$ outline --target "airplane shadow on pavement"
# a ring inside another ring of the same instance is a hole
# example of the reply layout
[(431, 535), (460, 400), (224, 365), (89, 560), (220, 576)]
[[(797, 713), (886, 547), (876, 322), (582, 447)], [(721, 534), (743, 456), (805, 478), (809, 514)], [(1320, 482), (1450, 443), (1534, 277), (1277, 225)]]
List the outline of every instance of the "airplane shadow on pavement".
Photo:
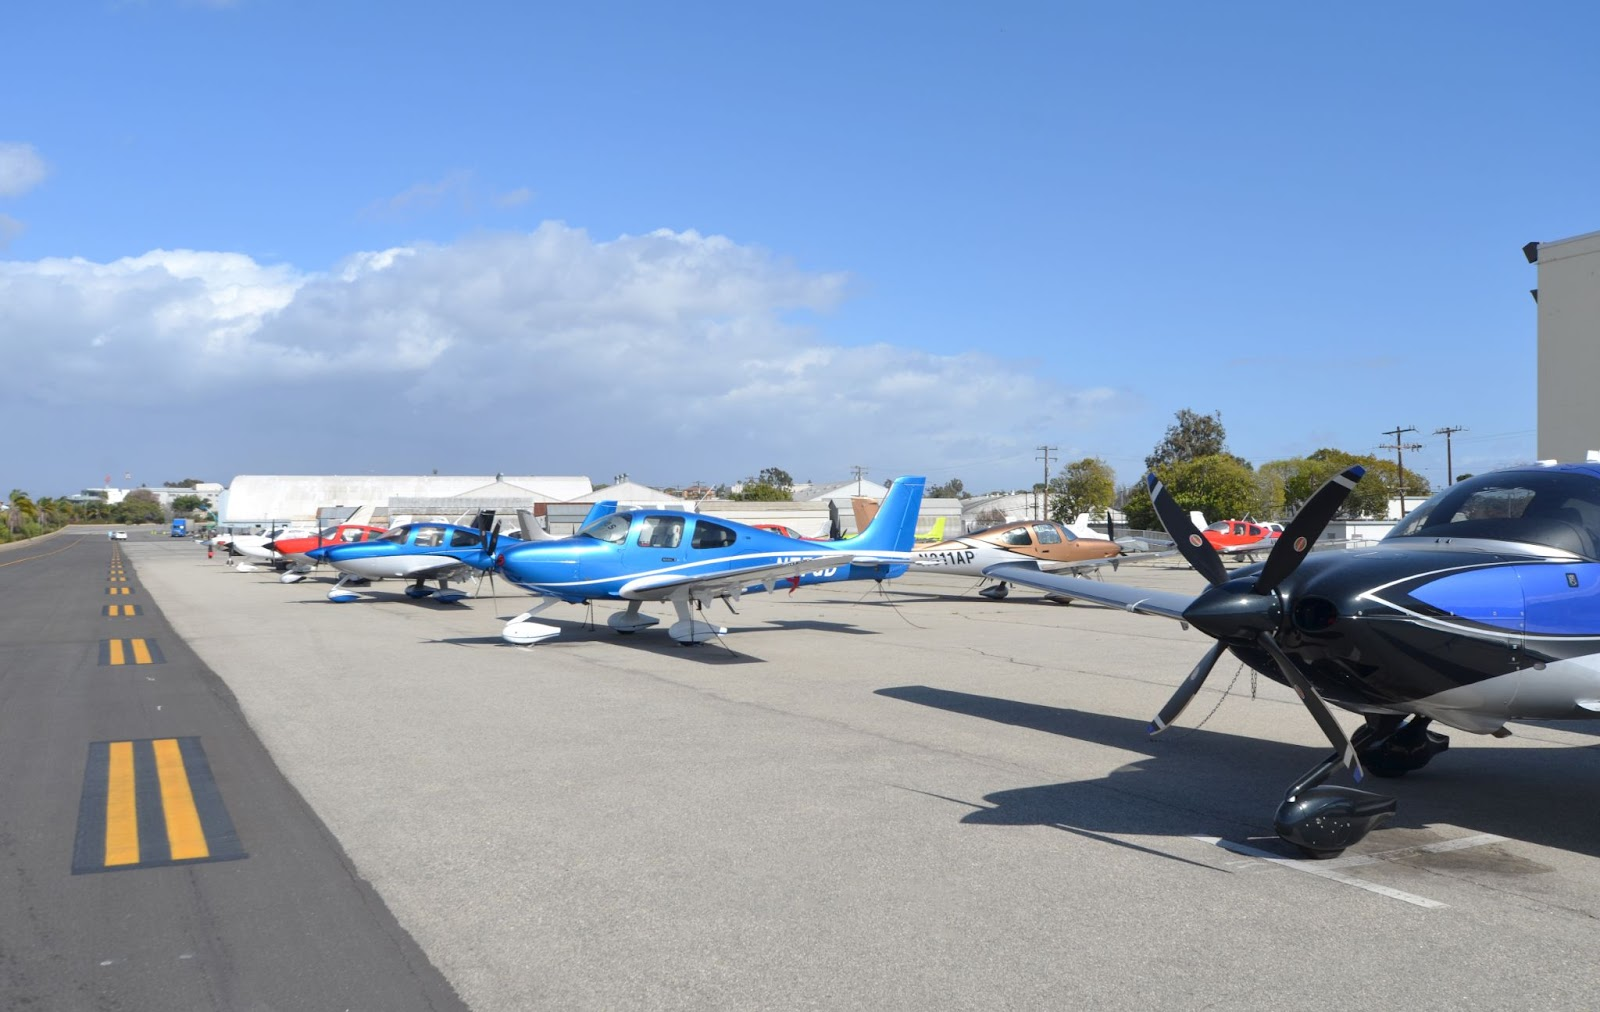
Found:
[[(1046, 825), (1077, 833), (1275, 838), (1270, 821), (1288, 785), (1330, 750), (1177, 725), (1156, 739), (1146, 735), (1147, 721), (916, 685), (877, 689), (877, 695), (1146, 755), (1095, 779), (994, 792), (977, 801), (948, 798), (974, 809), (960, 820), (971, 825)], [(1367, 777), (1361, 788), (1399, 799), (1398, 815), (1368, 839), (1379, 850), (1385, 829), (1448, 825), (1591, 856), (1600, 856), (1600, 814), (1590, 800), (1600, 791), (1600, 746), (1506, 747), (1489, 738), (1441, 728), (1451, 735), (1451, 748), (1424, 769), (1400, 778)], [(1283, 856), (1295, 856), (1291, 847), (1281, 845)], [(1349, 783), (1338, 775), (1330, 783)]]

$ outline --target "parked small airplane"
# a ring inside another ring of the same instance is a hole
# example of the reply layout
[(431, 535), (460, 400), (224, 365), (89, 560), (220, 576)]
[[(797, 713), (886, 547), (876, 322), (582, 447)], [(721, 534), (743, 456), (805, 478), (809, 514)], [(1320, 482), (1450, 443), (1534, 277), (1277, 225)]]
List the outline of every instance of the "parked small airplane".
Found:
[(668, 634), (681, 643), (699, 643), (727, 631), (693, 615), (718, 597), (732, 605), (744, 593), (772, 589), (780, 582), (796, 586), (852, 579), (888, 580), (906, 571), (925, 480), (919, 476), (895, 479), (878, 517), (860, 535), (848, 541), (803, 542), (732, 521), (682, 511), (642, 509), (616, 512), (614, 503), (598, 504), (576, 536), (552, 541), (492, 546), (493, 570), (516, 585), (547, 599), (541, 604), (509, 621), (501, 634), (510, 643), (530, 645), (558, 635), (559, 627), (531, 621), (533, 617), (557, 602), (585, 603), (593, 599), (627, 600), (627, 610), (610, 615), (608, 626), (621, 633), (634, 633), (660, 621), (639, 611), (645, 601), (671, 601), (678, 617)]
[[(365, 542), (386, 533), (387, 528), (361, 524), (340, 524), (325, 528), (313, 535), (301, 536), (280, 536), (263, 544), (259, 550), (263, 553), (261, 557), (277, 566), (287, 566), (280, 580), (285, 583), (293, 583), (303, 579), (317, 564), (306, 554), (315, 549), (327, 546)], [(255, 548), (240, 548), (243, 554), (254, 557)]]
[[(1168, 728), (1194, 696), (1221, 655), (1228, 651), (1260, 673), (1295, 689), (1335, 751), (1291, 785), (1274, 821), (1279, 836), (1314, 857), (1333, 857), (1393, 815), (1395, 799), (1323, 783), (1342, 763), (1359, 783), (1364, 771), (1395, 777), (1421, 768), (1448, 746), (1448, 738), (1428, 729), (1433, 721), (1472, 733), (1508, 736), (1507, 721), (1600, 719), (1600, 464), (1532, 466), (1480, 474), (1440, 491), (1405, 517), (1375, 548), (1306, 554), (1363, 473), (1361, 466), (1346, 470), (1319, 489), (1286, 527), (1266, 561), (1230, 573), (1154, 474), (1147, 477), (1156, 511), (1186, 558), (1212, 585), (1196, 597), (1038, 572), (1018, 572), (1015, 582), (1123, 609), (1183, 621), (1216, 640), (1149, 727), (1152, 735)], [(1323, 700), (1361, 714), (1366, 724), (1348, 738)]]
[(1219, 521), (1208, 525), (1199, 511), (1190, 512), (1190, 519), (1208, 543), (1219, 553), (1226, 555), (1245, 555), (1253, 561), (1256, 552), (1270, 550), (1282, 530), (1281, 525), (1264, 524), (1251, 520), (1229, 520)]
[[(486, 512), (470, 527), (436, 521), (404, 524), (368, 540), (317, 547), (303, 553), (310, 562), (326, 562), (342, 574), (326, 597), (336, 603), (349, 603), (361, 598), (349, 585), (370, 580), (395, 578), (413, 581), (404, 593), (415, 600), (428, 597), (443, 603), (454, 603), (467, 596), (466, 592), (449, 585), (490, 568), (493, 559), (486, 554), (486, 540), (498, 536), (485, 534), (493, 515)], [(427, 581), (437, 581), (437, 588), (427, 586)]]
[(980, 591), (981, 595), (998, 601), (1009, 594), (1008, 574), (1013, 566), (1034, 571), (1085, 571), (1109, 564), (1115, 566), (1124, 558), (1121, 546), (1105, 538), (1082, 536), (1069, 526), (1050, 521), (1019, 521), (1000, 525), (932, 545), (918, 545), (912, 550), (913, 566), (933, 572), (995, 580), (994, 584)]

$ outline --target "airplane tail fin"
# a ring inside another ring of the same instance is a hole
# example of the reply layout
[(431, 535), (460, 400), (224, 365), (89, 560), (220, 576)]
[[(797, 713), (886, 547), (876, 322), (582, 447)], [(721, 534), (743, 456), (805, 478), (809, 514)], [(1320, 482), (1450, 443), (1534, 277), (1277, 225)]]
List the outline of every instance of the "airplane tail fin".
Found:
[(857, 533), (863, 532), (868, 528), (878, 512), (880, 507), (878, 502), (868, 497), (852, 497), (852, 506)]
[(618, 511), (619, 504), (618, 500), (605, 500), (594, 504), (580, 525), (580, 529), (587, 526), (596, 520), (614, 513)]
[(843, 544), (850, 551), (885, 551), (908, 552), (915, 541), (915, 530), (925, 486), (925, 478), (918, 476), (908, 476), (895, 479), (887, 495), (867, 526), (854, 538)]
[(523, 508), (516, 511), (519, 523), (522, 540), (527, 541), (545, 541), (559, 540), (537, 521), (531, 510)]
[(940, 515), (927, 530), (916, 534), (916, 541), (939, 542), (944, 540), (946, 517)]

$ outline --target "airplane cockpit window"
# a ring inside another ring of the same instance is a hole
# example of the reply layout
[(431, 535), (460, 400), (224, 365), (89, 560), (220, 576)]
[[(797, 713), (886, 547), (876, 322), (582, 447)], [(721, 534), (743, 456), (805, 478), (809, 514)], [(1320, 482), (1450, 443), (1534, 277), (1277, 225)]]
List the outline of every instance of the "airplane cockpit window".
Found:
[(362, 540), (363, 531), (358, 528), (353, 528), (343, 531), (339, 536), (339, 540), (346, 543), (355, 542)]
[(731, 529), (702, 518), (697, 520), (690, 546), (697, 549), (706, 548), (719, 548), (733, 545), (737, 539), (736, 533)]
[(1247, 533), (1246, 529), (1247, 525), (1243, 523), (1234, 523), (1232, 526), (1232, 534), (1241, 536)]
[(578, 531), (578, 535), (586, 535), (607, 543), (620, 545), (626, 540), (633, 517), (633, 513), (613, 513), (593, 521)]
[(405, 543), (408, 535), (413, 525), (402, 525), (386, 532), (375, 540), (394, 543)]
[(1230, 524), (1226, 521), (1217, 521), (1204, 528), (1208, 531), (1226, 534), (1230, 532)]
[(482, 543), (482, 535), (475, 531), (457, 530), (451, 532), (450, 547), (457, 548), (475, 547)]
[(412, 544), (416, 547), (439, 547), (445, 542), (445, 528), (429, 525), (421, 525), (416, 528), (416, 532)]
[(1410, 537), (1484, 539), (1531, 543), (1567, 551), (1588, 558), (1600, 558), (1600, 482), (1590, 476), (1568, 472), (1503, 472), (1466, 479), (1436, 494), (1407, 515), (1383, 540), (1387, 541)]
[(1003, 544), (1010, 546), (1018, 546), (1023, 547), (1031, 545), (1032, 541), (1026, 526), (1019, 526), (1003, 533), (1000, 539)]
[(1036, 523), (1032, 528), (1037, 541), (1041, 544), (1058, 544), (1063, 541), (1056, 525), (1048, 523)]
[(638, 543), (639, 547), (662, 548), (676, 548), (680, 544), (684, 526), (684, 517), (648, 516), (641, 522)]

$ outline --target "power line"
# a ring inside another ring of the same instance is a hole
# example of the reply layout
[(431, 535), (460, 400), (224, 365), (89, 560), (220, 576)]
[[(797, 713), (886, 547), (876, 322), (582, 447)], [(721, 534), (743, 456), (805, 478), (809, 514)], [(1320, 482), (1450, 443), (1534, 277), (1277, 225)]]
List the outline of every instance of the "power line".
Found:
[(1444, 435), (1447, 443), (1447, 485), (1453, 485), (1454, 478), (1453, 469), (1451, 440), (1454, 433), (1466, 431), (1465, 427), (1447, 427), (1434, 430), (1435, 435)]
[(857, 491), (858, 496), (862, 495), (862, 481), (866, 473), (866, 468), (861, 465), (853, 465), (851, 469), (858, 486)]
[(1399, 496), (1400, 512), (1402, 519), (1406, 512), (1405, 505), (1403, 455), (1404, 450), (1418, 450), (1422, 448), (1422, 444), (1418, 443), (1403, 444), (1399, 438), (1405, 433), (1417, 431), (1415, 427), (1398, 427), (1394, 430), (1385, 430), (1382, 434), (1395, 436), (1395, 443), (1382, 445), (1380, 449), (1391, 450), (1395, 451), (1397, 456), (1397, 489)]
[(1035, 448), (1042, 454), (1034, 459), (1044, 461), (1044, 479), (1039, 498), (1039, 515), (1038, 519), (1043, 520), (1046, 512), (1045, 499), (1047, 495), (1049, 486), (1051, 454), (1059, 448), (1042, 445)]

